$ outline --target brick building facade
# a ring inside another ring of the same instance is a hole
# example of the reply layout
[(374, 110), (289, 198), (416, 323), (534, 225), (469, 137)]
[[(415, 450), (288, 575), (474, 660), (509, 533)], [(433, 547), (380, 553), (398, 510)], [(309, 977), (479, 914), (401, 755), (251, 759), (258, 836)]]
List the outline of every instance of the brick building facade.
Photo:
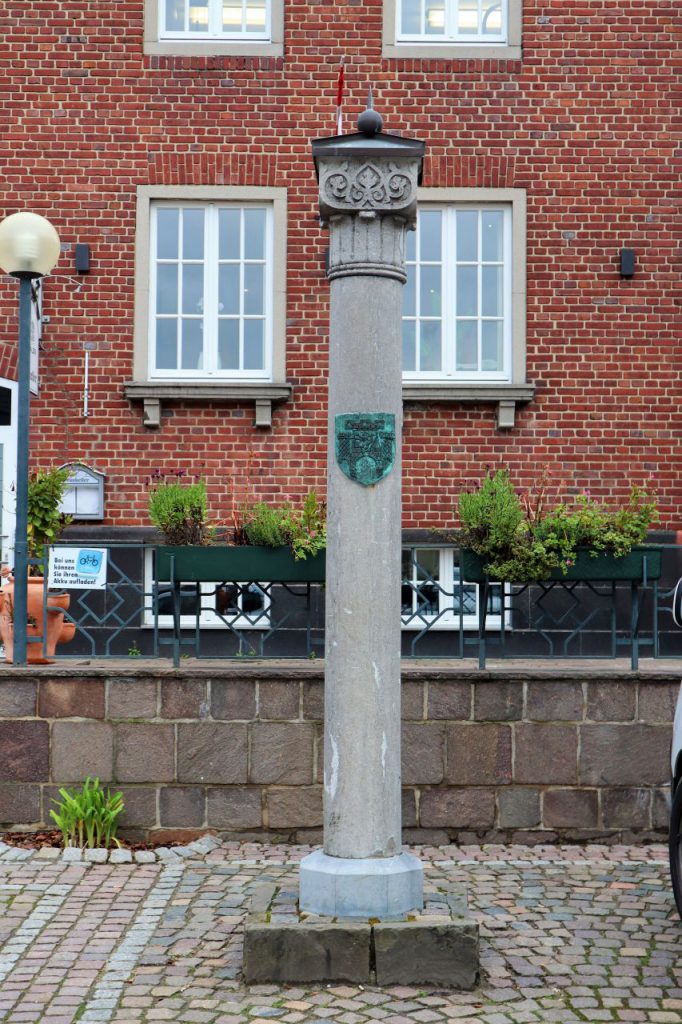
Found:
[[(530, 482), (544, 463), (554, 470), (557, 489), (618, 498), (653, 476), (666, 529), (679, 527), (682, 422), (679, 410), (679, 210), (675, 210), (676, 4), (672, 1), (464, 0), (415, 4), (408, 0), (348, 0), (342, 3), (121, 0), (116, 3), (38, 0), (4, 6), (0, 18), (5, 54), (1, 149), (3, 214), (27, 208), (50, 217), (62, 237), (62, 258), (44, 285), (39, 397), (32, 402), (31, 441), (35, 466), (82, 462), (105, 475), (105, 527), (147, 526), (145, 482), (155, 469), (204, 475), (215, 518), (224, 522), (243, 498), (298, 499), (325, 482), (328, 289), (325, 277), (326, 234), (319, 225), (310, 139), (335, 133), (334, 106), (340, 56), (346, 55), (345, 130), (352, 130), (371, 83), (387, 131), (423, 138), (427, 146), (418, 235), (413, 237), (405, 311), (404, 528), (445, 525), (461, 485), (479, 478), (487, 464), (508, 464), (521, 484)], [(0, 384), (15, 378), (16, 298), (14, 282), (1, 277)], [(90, 272), (77, 273), (73, 254), (78, 243), (90, 246)], [(620, 276), (622, 248), (635, 251), (634, 277)], [(89, 347), (88, 416), (84, 416), (86, 343)]]

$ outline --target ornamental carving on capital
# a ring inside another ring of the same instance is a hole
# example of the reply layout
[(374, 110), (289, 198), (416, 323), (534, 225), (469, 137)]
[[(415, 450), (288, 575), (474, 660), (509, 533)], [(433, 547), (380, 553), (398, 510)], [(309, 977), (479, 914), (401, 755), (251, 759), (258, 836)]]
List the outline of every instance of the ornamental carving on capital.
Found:
[(399, 213), (410, 218), (416, 205), (417, 187), (417, 161), (410, 161), (400, 165), (391, 161), (360, 161), (346, 160), (330, 162), (323, 170), (320, 191), (320, 204), (323, 215), (327, 216), (335, 212), (364, 211)]

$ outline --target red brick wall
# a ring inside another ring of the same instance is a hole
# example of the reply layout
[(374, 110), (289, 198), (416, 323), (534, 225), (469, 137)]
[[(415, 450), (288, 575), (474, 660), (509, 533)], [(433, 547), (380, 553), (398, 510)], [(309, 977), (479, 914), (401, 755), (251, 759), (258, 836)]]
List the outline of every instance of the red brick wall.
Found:
[[(550, 463), (561, 486), (622, 497), (633, 483), (655, 478), (666, 527), (679, 527), (682, 419), (679, 410), (679, 216), (675, 211), (674, 71), (680, 65), (673, 41), (676, 0), (583, 0), (525, 0), (522, 62), (382, 60), (380, 2), (318, 4), (285, 1), (286, 59), (143, 57), (143, 0), (37, 0), (2, 5), (0, 28), (6, 47), (0, 145), (5, 214), (27, 207), (50, 216), (68, 248), (46, 289), (41, 398), (32, 405), (32, 443), (36, 465), (80, 459), (107, 473), (108, 523), (146, 524), (144, 480), (152, 470), (181, 468), (206, 475), (216, 516), (227, 514), (230, 487), (265, 498), (302, 496), (310, 485), (324, 488), (327, 286), (323, 271), (326, 238), (316, 219), (316, 185), (308, 141), (334, 132), (333, 109), (339, 55), (347, 57), (347, 127), (351, 127), (371, 81), (387, 129), (426, 139), (425, 185), (519, 187), (528, 189), (528, 379), (538, 387), (534, 402), (519, 411), (514, 432), (499, 432), (492, 405), (405, 408), (405, 527), (446, 523), (460, 484), (478, 478), (487, 463), (507, 463), (524, 483), (540, 464)], [(271, 432), (253, 428), (253, 405), (166, 406), (160, 431), (143, 428), (141, 408), (122, 397), (122, 384), (132, 378), (133, 289), (136, 186), (151, 183), (270, 185), (289, 187), (288, 372), (295, 400), (276, 409)], [(15, 289), (0, 278), (0, 374), (12, 373), (16, 336)], [(90, 419), (82, 418), (83, 342), (97, 343), (91, 359)], [(74, 243), (90, 244), (93, 270), (82, 278), (71, 272)], [(617, 253), (624, 246), (636, 248), (635, 279), (620, 279)]]

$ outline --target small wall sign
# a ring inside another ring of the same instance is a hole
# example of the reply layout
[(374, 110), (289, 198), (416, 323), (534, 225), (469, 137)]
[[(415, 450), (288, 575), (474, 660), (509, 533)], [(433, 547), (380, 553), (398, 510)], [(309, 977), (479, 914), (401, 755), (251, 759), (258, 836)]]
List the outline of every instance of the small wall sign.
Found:
[(63, 548), (50, 548), (49, 557), (49, 572), (48, 583), (50, 588), (73, 589), (105, 589), (107, 573), (107, 548), (99, 549), (87, 547), (75, 547)]

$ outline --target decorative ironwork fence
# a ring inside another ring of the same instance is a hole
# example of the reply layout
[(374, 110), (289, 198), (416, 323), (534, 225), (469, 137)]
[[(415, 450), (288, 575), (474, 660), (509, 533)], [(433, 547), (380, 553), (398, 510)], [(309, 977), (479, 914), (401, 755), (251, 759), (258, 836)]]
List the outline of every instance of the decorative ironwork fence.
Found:
[[(459, 554), (454, 547), (413, 546), (403, 549), (401, 594), (402, 652), (403, 658), (477, 659), (482, 666), (487, 658), (612, 658), (629, 649), (634, 666), (640, 653), (653, 658), (682, 657), (682, 632), (673, 623), (671, 606), (674, 584), (681, 573), (682, 547), (664, 545), (663, 578), (637, 586), (616, 581), (588, 582), (561, 580), (529, 585), (480, 585), (463, 579)], [(75, 639), (56, 650), (58, 659), (155, 658), (173, 656), (176, 665), (183, 656), (202, 658), (312, 658), (324, 656), (324, 583), (316, 581), (294, 583), (222, 580), (185, 583), (156, 577), (156, 548), (141, 544), (107, 544), (108, 560), (105, 589), (68, 588), (72, 598), (64, 619), (75, 624)], [(372, 588), (370, 573), (357, 585)], [(45, 589), (45, 608), (50, 607), (50, 596)]]

